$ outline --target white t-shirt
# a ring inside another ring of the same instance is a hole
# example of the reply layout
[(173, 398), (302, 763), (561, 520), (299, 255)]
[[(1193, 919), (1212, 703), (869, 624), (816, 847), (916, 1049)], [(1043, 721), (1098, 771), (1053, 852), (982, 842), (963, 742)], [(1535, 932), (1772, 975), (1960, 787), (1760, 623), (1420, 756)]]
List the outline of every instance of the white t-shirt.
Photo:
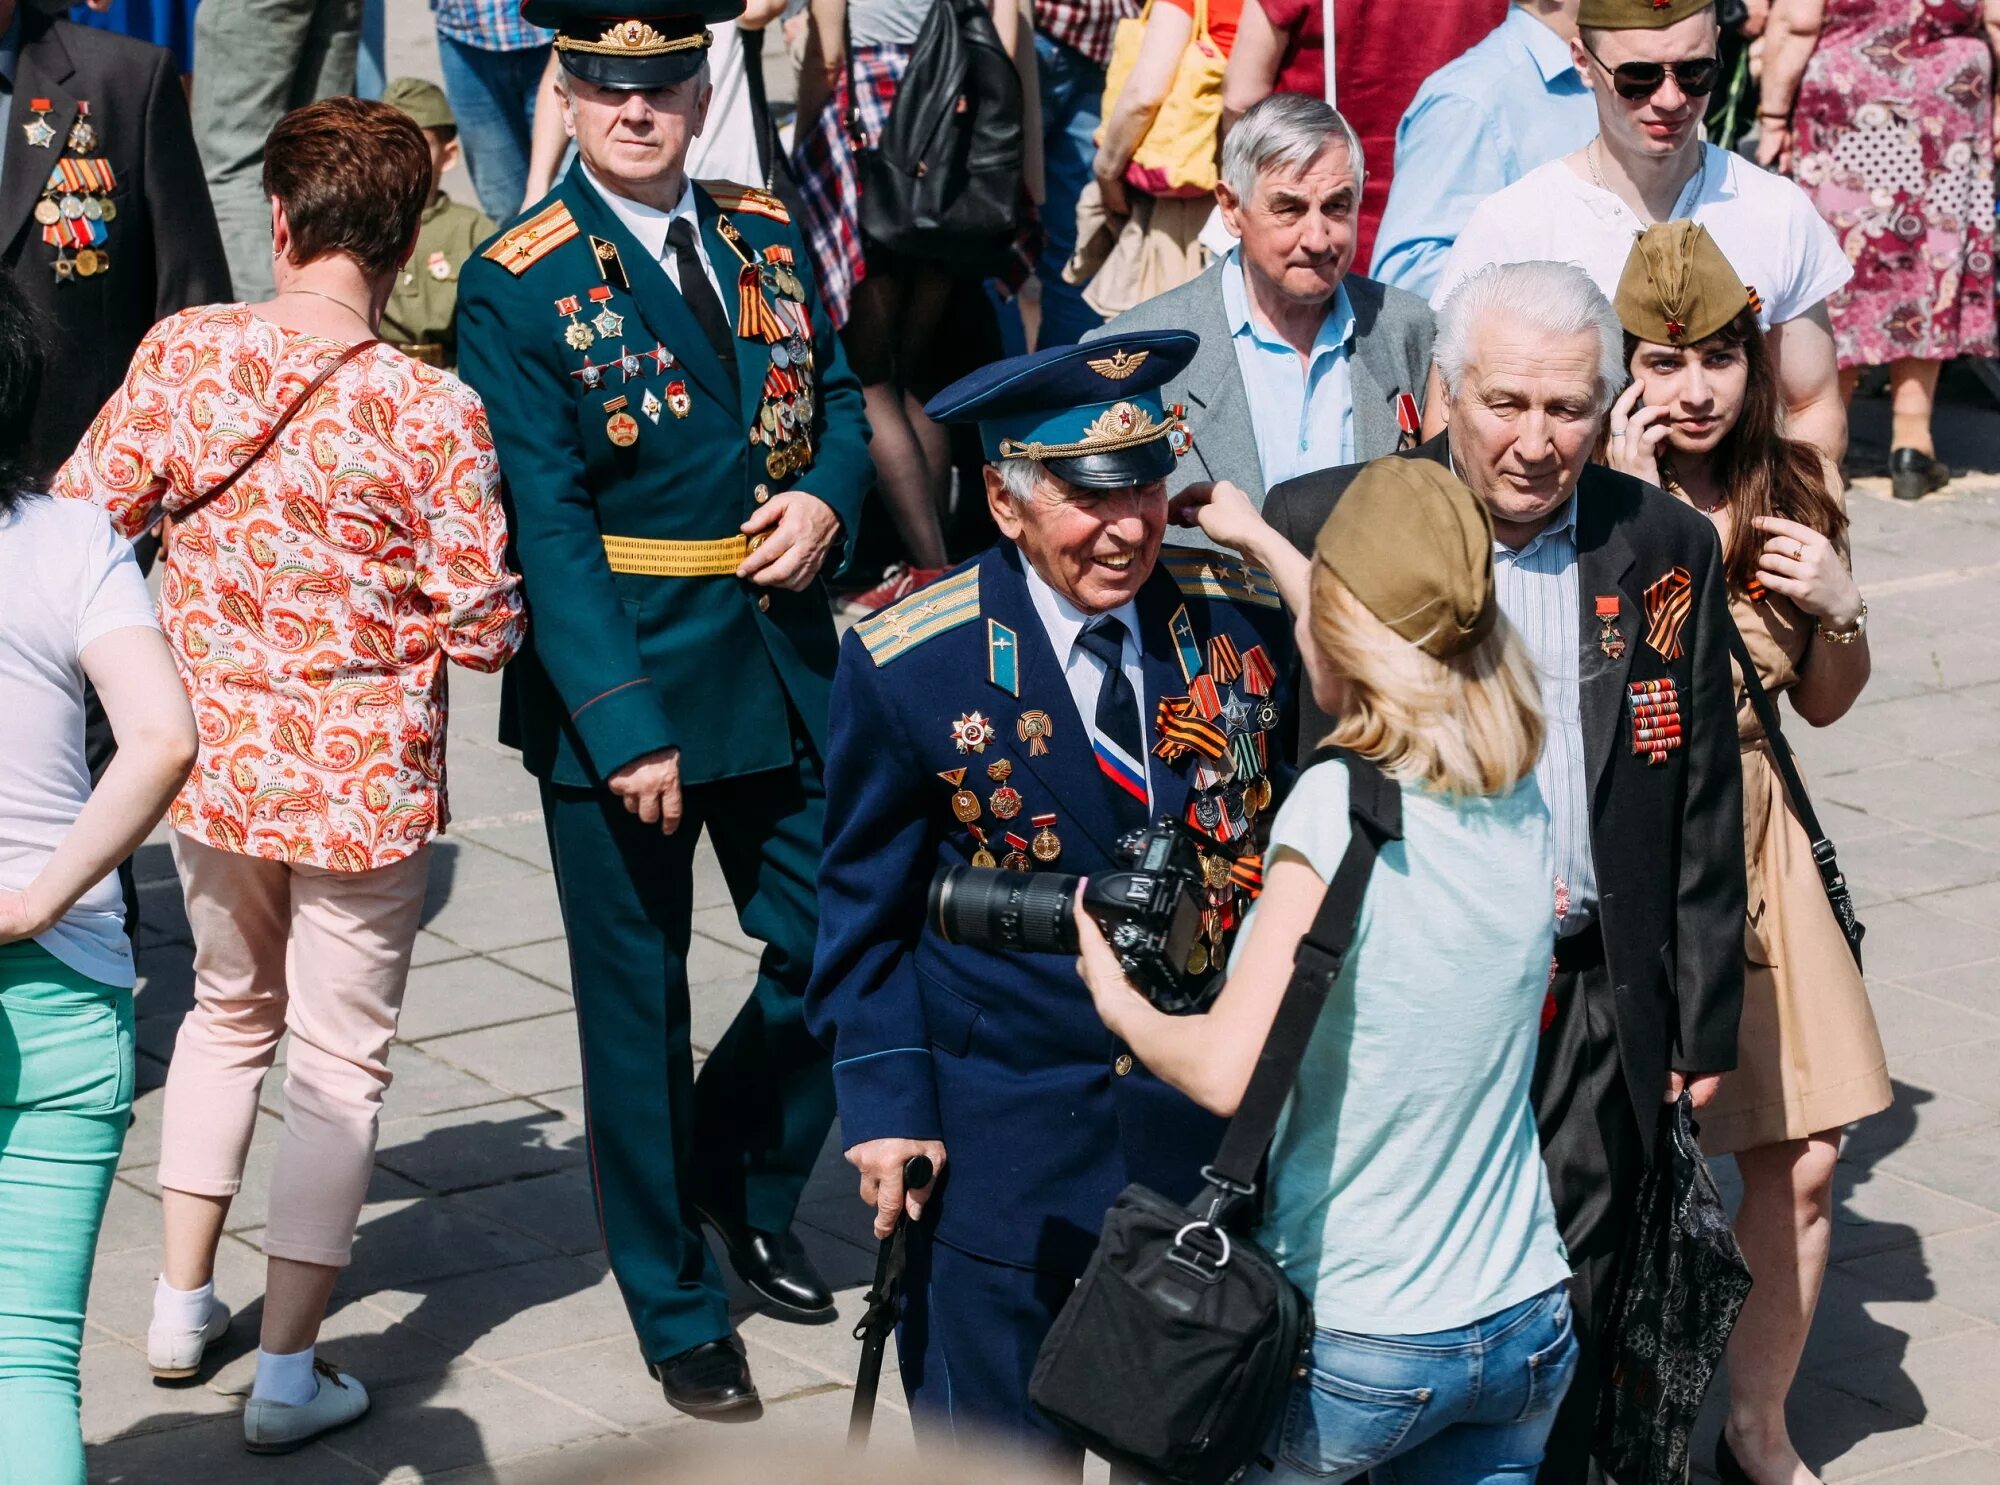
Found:
[[(1672, 216), (1689, 217), (1705, 226), (1744, 283), (1756, 291), (1761, 301), (1760, 321), (1765, 329), (1798, 317), (1847, 282), (1853, 272), (1836, 238), (1799, 185), (1712, 145), (1704, 145), (1706, 169), (1689, 182)], [(1562, 158), (1542, 165), (1486, 199), (1474, 211), (1447, 258), (1430, 302), (1438, 310), (1461, 280), (1488, 264), (1546, 260), (1577, 263), (1609, 298), (1615, 294), (1636, 236), (1645, 226), (1621, 198), (1577, 174)]]
[[(28, 496), (0, 518), (0, 760), (0, 891), (22, 891), (36, 878), (77, 817), (92, 789), (84, 752), (84, 677), (79, 655), (90, 642), (118, 628), (158, 628), (151, 599), (129, 543), (114, 533), (104, 512), (83, 502)], [(36, 942), (74, 971), (106, 984), (129, 987), (135, 980), (133, 955), (123, 929), (124, 902), (115, 873), (92, 886), (55, 927)]]
[(713, 95), (702, 133), (690, 145), (686, 167), (689, 176), (703, 180), (727, 180), (746, 185), (763, 186), (763, 172), (758, 155), (754, 116), (746, 73), (748, 59), (746, 44), (758, 48), (757, 64), (761, 66), (762, 31), (745, 33), (732, 21), (709, 26), (711, 42), (708, 58)]

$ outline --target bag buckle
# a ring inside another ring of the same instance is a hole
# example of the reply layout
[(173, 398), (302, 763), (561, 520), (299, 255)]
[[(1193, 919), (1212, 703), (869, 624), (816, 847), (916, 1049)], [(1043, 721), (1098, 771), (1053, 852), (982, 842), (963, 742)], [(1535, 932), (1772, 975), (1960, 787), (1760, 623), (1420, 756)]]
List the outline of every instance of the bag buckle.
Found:
[(1238, 1183), (1220, 1174), (1213, 1165), (1204, 1165), (1199, 1172), (1212, 1194), (1204, 1221), (1211, 1226), (1218, 1223), (1225, 1209), (1239, 1199), (1247, 1199), (1256, 1195), (1257, 1187), (1254, 1182), (1247, 1184)]
[[(1206, 1279), (1226, 1268), (1230, 1261), (1232, 1249), (1227, 1231), (1215, 1221), (1198, 1219), (1184, 1225), (1176, 1234), (1168, 1255), (1170, 1259), (1191, 1269)], [(1188, 1234), (1203, 1230), (1212, 1232), (1220, 1245), (1219, 1255), (1210, 1256), (1205, 1247), (1187, 1244)]]

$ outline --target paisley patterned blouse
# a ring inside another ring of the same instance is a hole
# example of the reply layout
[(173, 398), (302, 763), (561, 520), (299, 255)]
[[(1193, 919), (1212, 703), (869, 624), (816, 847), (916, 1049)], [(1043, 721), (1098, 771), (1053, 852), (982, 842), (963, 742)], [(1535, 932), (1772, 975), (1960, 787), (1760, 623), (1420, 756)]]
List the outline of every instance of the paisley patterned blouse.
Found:
[(480, 400), (456, 379), (380, 345), (343, 366), (230, 490), (178, 523), (174, 513), (223, 480), (342, 346), (278, 327), (237, 304), (184, 310), (155, 326), (138, 348), (127, 376), (55, 479), (54, 493), (99, 504), (128, 538), (168, 517), (160, 616), (196, 711), (201, 741), (197, 764), (167, 815), (172, 828), (225, 851), (343, 871), (370, 870), (410, 856), (445, 824), (446, 657), (480, 671), (499, 669), (521, 646), (525, 620), (516, 577), (507, 568), (497, 460)]

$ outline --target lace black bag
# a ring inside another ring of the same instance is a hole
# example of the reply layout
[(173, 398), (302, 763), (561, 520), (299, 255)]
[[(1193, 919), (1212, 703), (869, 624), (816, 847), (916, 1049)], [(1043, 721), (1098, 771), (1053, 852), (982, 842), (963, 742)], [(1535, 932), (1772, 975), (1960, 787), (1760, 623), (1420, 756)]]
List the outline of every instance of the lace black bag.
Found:
[(1348, 753), (1324, 750), (1314, 759), (1337, 756), (1349, 769), (1351, 839), (1312, 926), (1298, 946), (1292, 977), (1241, 1102), (1195, 1202), (1185, 1207), (1141, 1185), (1128, 1186), (1107, 1215), (1097, 1250), (1041, 1348), (1028, 1390), (1034, 1404), (1094, 1453), (1157, 1485), (1225, 1485), (1255, 1460), (1309, 1355), (1313, 1329), (1310, 1301), (1246, 1233), (1259, 1170), (1324, 1002), (1352, 943), (1367, 882), (1382, 842), (1402, 837), (1400, 787), (1369, 763)]
[(1699, 1410), (1752, 1282), (1714, 1184), (1696, 1142), (1691, 1101), (1684, 1097), (1664, 1107), (1656, 1154), (1640, 1188), (1636, 1219), (1618, 1267), (1611, 1321), (1606, 1338), (1596, 1451), (1599, 1464), (1621, 1485), (1684, 1485), (1689, 1473), (1689, 1442)]

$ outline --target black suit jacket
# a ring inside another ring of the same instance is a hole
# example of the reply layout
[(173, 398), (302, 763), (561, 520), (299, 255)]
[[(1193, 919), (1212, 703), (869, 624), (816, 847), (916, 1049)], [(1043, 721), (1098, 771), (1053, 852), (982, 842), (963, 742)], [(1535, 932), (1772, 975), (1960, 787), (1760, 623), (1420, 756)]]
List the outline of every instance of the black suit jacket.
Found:
[[(98, 410), (123, 380), (134, 349), (151, 325), (179, 309), (231, 297), (227, 266), (174, 59), (164, 48), (52, 18), (24, 5), (21, 45), (0, 179), (0, 262), (45, 320), (48, 368), (28, 432), (28, 462), (38, 476), (47, 477), (72, 451)], [(88, 155), (108, 161), (116, 179), (116, 217), (106, 224), (109, 268), (91, 277), (55, 278), (56, 247), (46, 243), (32, 213), (51, 172), (68, 151), (68, 136), (84, 102), (97, 143)], [(24, 135), (36, 98), (51, 102), (46, 117), (56, 136), (48, 148), (32, 146)]]
[[(1577, 519), (1581, 722), (1587, 761), (1593, 861), (1599, 893), (1598, 916), (1615, 993), (1621, 1063), (1642, 1133), (1650, 1146), (1669, 1069), (1714, 1073), (1735, 1067), (1744, 967), (1745, 880), (1740, 765), (1722, 553), (1710, 523), (1650, 484), (1592, 464), (1579, 479)], [(1351, 465), (1297, 477), (1270, 492), (1264, 516), (1301, 551), (1310, 553), (1320, 527), (1362, 465)], [(1634, 753), (1626, 697), (1627, 682), (1672, 677), (1680, 696), (1684, 745), (1657, 766)], [(1681, 633), (1682, 656), (1669, 662), (1647, 642), (1643, 590), (1677, 565), (1693, 578), (1693, 606)], [(1608, 656), (1601, 644), (1596, 597), (1620, 594), (1621, 656)], [(1302, 709), (1302, 753), (1331, 725), (1308, 701)], [(1448, 463), (1446, 434), (1398, 456)]]

